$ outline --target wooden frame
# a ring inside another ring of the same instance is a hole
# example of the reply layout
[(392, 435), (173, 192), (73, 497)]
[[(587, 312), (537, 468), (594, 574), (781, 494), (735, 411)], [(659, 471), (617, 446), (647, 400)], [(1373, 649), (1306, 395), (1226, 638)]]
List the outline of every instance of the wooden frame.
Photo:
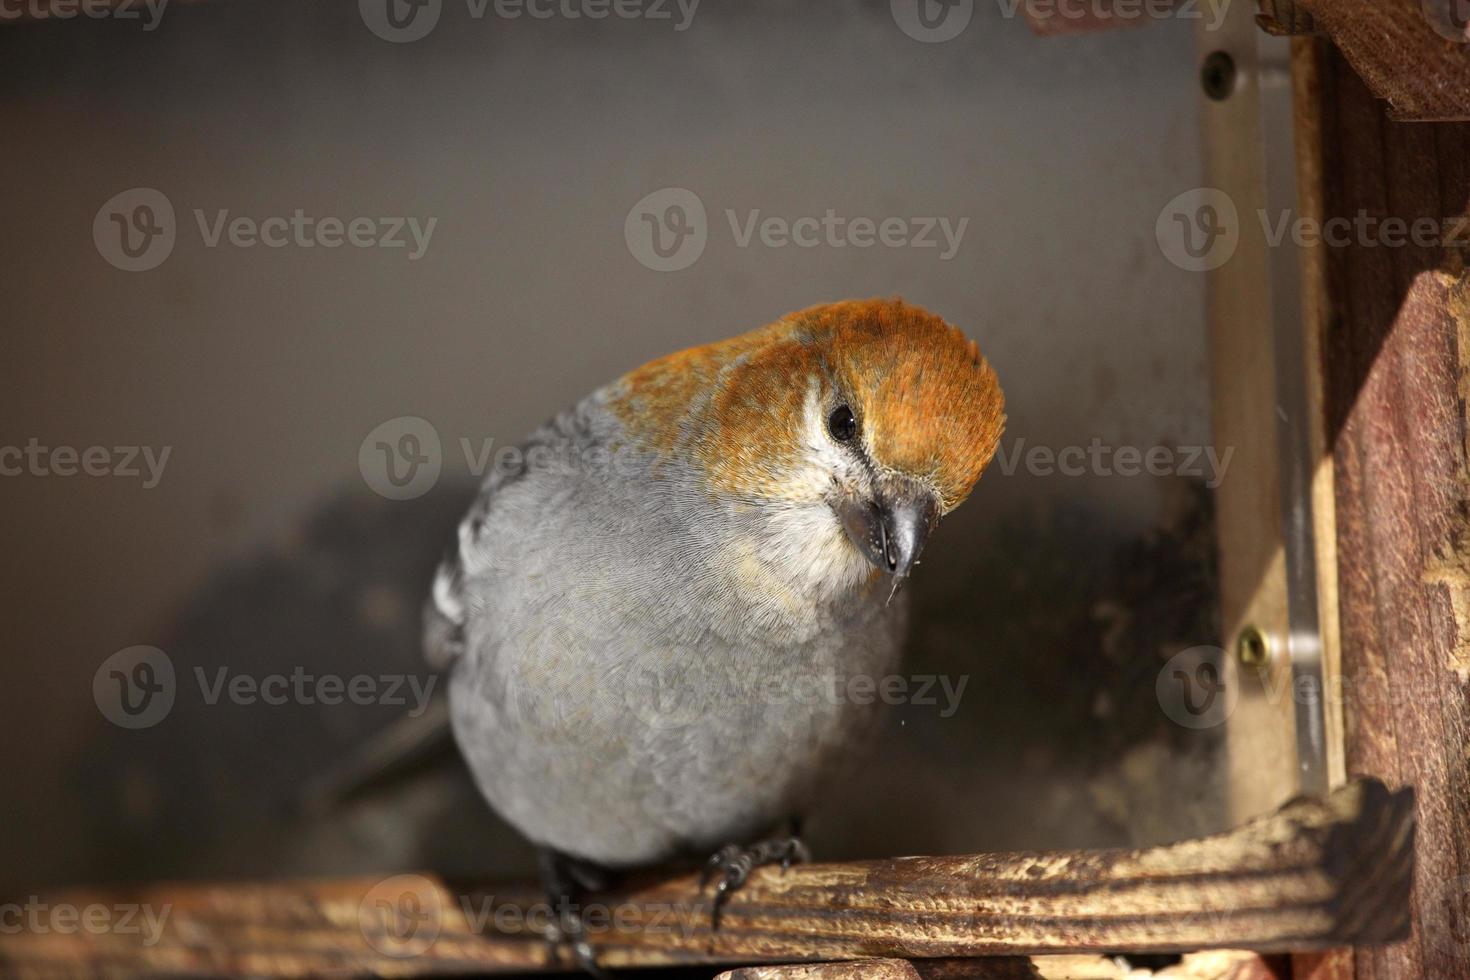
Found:
[(1413, 784), (1419, 794), (1420, 860), (1413, 905), (1415, 928), (1411, 943), (1358, 952), (1303, 976), (1429, 978), (1463, 975), (1470, 958), (1470, 661), (1470, 467), (1467, 463), (1466, 364), (1470, 354), (1470, 281), (1465, 270), (1470, 222), (1470, 124), (1398, 122), (1339, 50), (1319, 39), (1296, 40), (1299, 117), (1306, 199), (1321, 219), (1429, 220), (1444, 229), (1437, 244), (1388, 247), (1355, 238), (1343, 247), (1320, 247), (1306, 296), (1319, 346), (1324, 384), (1323, 420), (1332, 460), (1346, 764), (1350, 774), (1374, 773), (1396, 784)]
[[(1146, 850), (904, 859), (758, 873), (711, 935), (690, 877), (643, 881), (597, 902), (633, 909), (664, 908), (692, 925), (686, 932), (657, 932), (638, 916), (596, 943), (611, 967), (835, 959), (835, 964), (737, 970), (742, 980), (818, 977), (1110, 976), (1101, 953), (1117, 950), (1175, 952), (1218, 946), (1294, 954), (1298, 977), (1452, 977), (1470, 961), (1470, 450), (1470, 275), (1465, 271), (1470, 222), (1461, 241), (1383, 249), (1360, 240), (1299, 250), (1271, 246), (1244, 226), (1233, 258), (1210, 273), (1212, 381), (1217, 443), (1236, 449), (1234, 477), (1219, 492), (1225, 650), (1253, 628), (1267, 639), (1261, 668), (1226, 657), (1227, 681), (1241, 696), (1227, 729), (1232, 815), (1248, 822), (1233, 834)], [(1470, 124), (1402, 121), (1470, 117), (1470, 48), (1434, 29), (1449, 0), (1263, 0), (1261, 13), (1237, 6), (1223, 30), (1201, 38), (1201, 60), (1224, 54), (1231, 81), (1204, 102), (1208, 182), (1231, 197), (1246, 227), (1256, 212), (1286, 212), (1321, 225), (1332, 219), (1452, 219), (1470, 215)], [(33, 932), (0, 941), (0, 966), (21, 973), (384, 973), (567, 969), (535, 928), (475, 929), (458, 901), (471, 895), (524, 924), (535, 898), (412, 875), (387, 879), (275, 885), (163, 885), (137, 891), (64, 893), (44, 901), (68, 906), (164, 903), (175, 913), (159, 944), (142, 944), (131, 933)], [(405, 924), (428, 909), (435, 927), (430, 941)], [(1325, 802), (1299, 801), (1261, 818), (1300, 793), (1335, 791)], [(1410, 901), (1416, 813), (1421, 861)], [(1305, 704), (1295, 695), (1302, 680), (1318, 693)], [(1365, 775), (1419, 791), (1393, 793)]]
[[(1229, 834), (1149, 849), (937, 857), (761, 869), (730, 901), (717, 932), (710, 931), (710, 896), (693, 875), (635, 880), (581, 903), (600, 965), (627, 967), (872, 958), (1020, 957), (1057, 953), (1182, 952), (1211, 947), (1280, 952), (1402, 939), (1413, 864), (1413, 794), (1369, 781), (1347, 786), (1325, 801), (1303, 799)], [(31, 930), (0, 944), (0, 970), (41, 975), (134, 974), (322, 976), (518, 972), (575, 968), (566, 948), (549, 946), (545, 932), (554, 915), (534, 890), (453, 884), (434, 876), (413, 874), (371, 879), (276, 884), (162, 885), (133, 890), (71, 892), (37, 897), (46, 907), (155, 909), (156, 935), (120, 930)]]
[[(1210, 173), (1240, 204), (1244, 225), (1236, 258), (1211, 276), (1217, 437), (1245, 442), (1251, 462), (1243, 485), (1222, 489), (1220, 517), (1226, 621), (1234, 634), (1251, 622), (1275, 638), (1275, 654), (1262, 678), (1238, 669), (1242, 698), (1230, 721), (1231, 797), (1239, 815), (1316, 784), (1303, 758), (1301, 706), (1291, 698), (1262, 698), (1299, 672), (1292, 643), (1303, 630), (1288, 621), (1293, 585), (1286, 570), (1293, 543), (1282, 518), (1292, 506), (1310, 507), (1324, 742), (1320, 763), (1330, 786), (1355, 773), (1420, 787), (1423, 833), (1413, 941), (1400, 946), (1297, 960), (1301, 977), (1440, 977), (1457, 976), (1470, 957), (1470, 676), (1470, 547), (1466, 364), (1470, 354), (1470, 283), (1464, 271), (1470, 232), (1447, 241), (1470, 205), (1470, 126), (1458, 122), (1395, 122), (1463, 114), (1453, 102), (1470, 98), (1470, 85), (1455, 85), (1470, 66), (1470, 47), (1434, 38), (1417, 10), (1402, 2), (1367, 4), (1350, 0), (1277, 0), (1263, 4), (1269, 28), (1298, 38), (1264, 41), (1241, 28), (1204, 40), (1234, 56), (1242, 80), (1230, 98), (1206, 107)], [(1269, 250), (1248, 215), (1283, 210), (1277, 175), (1296, 173), (1295, 199), (1283, 209), (1319, 230), (1334, 222), (1432, 221), (1441, 229), (1438, 243), (1389, 245), (1356, 231), (1345, 241)], [(1305, 394), (1305, 437), (1294, 448), (1269, 418), (1294, 386)], [(1291, 43), (1291, 142), (1282, 143), (1279, 56), (1261, 52)], [(1299, 316), (1272, 301), (1272, 288), (1293, 276), (1282, 260), (1297, 262)], [(1282, 495), (1283, 472), (1295, 462), (1310, 477)], [(1282, 339), (1300, 338), (1301, 361), (1282, 363)], [(1283, 509), (1264, 521), (1250, 507), (1279, 497)]]

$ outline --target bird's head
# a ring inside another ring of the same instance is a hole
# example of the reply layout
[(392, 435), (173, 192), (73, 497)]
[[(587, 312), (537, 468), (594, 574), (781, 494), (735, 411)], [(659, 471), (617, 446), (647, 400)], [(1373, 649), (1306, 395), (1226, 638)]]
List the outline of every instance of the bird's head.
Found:
[(1004, 422), (1004, 399), (995, 375), (971, 340), (936, 316), (898, 300), (867, 300), (814, 306), (747, 334), (657, 360), (625, 377), (613, 397), (626, 423), (660, 451), (688, 458), (711, 491), (742, 504), (773, 509), (821, 536), (823, 521), (835, 546), (853, 550), (897, 583), (908, 575), (939, 519), (964, 501), (995, 452)]

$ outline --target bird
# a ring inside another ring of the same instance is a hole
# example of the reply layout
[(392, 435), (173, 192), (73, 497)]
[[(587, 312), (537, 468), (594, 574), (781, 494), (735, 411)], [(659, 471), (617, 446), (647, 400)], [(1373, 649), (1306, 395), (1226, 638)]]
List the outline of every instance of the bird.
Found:
[(907, 617), (905, 582), (938, 523), (966, 499), (994, 454), (1004, 425), (1004, 397), (995, 373), (972, 340), (938, 316), (895, 297), (813, 305), (746, 333), (657, 358), (598, 389), (542, 426), (492, 467), (436, 573), (425, 609), (425, 649), (431, 663), (448, 671), (449, 719), (462, 756), (490, 807), (538, 848), (547, 891), (564, 911), (558, 927), (583, 967), (596, 972), (595, 956), (568, 898), (607, 874), (708, 854), (702, 886), (717, 877), (713, 928), (722, 906), (756, 866), (807, 859), (799, 823), (874, 737), (880, 702), (841, 694), (845, 679), (886, 677), (898, 666)]

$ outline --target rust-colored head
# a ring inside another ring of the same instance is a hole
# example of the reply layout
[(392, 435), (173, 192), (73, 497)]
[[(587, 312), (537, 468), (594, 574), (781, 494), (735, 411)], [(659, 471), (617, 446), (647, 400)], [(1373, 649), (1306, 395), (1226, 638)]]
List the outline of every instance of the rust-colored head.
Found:
[[(1004, 398), (995, 375), (973, 342), (938, 317), (898, 300), (873, 299), (814, 306), (744, 335), (660, 358), (630, 373), (613, 388), (611, 402), (632, 436), (646, 447), (686, 458), (706, 474), (710, 490), (757, 502), (765, 499), (793, 503), (829, 499), (835, 491), (854, 492), (896, 480), (930, 489), (942, 514), (964, 501), (996, 450), (1004, 422)], [(851, 426), (839, 413), (851, 412)]]

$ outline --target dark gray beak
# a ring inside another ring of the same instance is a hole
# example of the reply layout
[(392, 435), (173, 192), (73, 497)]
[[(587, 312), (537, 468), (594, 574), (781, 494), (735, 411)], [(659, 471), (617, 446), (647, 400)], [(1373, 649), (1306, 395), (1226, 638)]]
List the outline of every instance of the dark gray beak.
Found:
[(932, 490), (916, 485), (902, 485), (886, 489), (873, 500), (846, 499), (838, 507), (839, 518), (850, 540), (874, 566), (894, 576), (894, 592), (916, 563), (939, 518), (938, 502)]

